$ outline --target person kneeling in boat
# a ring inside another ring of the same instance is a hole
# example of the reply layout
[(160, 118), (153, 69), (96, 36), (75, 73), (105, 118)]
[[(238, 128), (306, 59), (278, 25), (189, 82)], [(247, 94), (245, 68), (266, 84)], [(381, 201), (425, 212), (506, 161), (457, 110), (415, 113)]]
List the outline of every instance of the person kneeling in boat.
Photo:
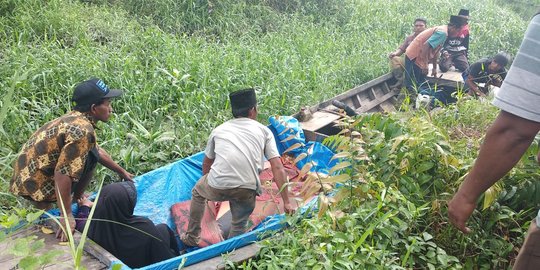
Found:
[(272, 171), (284, 202), (284, 208), (287, 213), (293, 213), (294, 209), (291, 205), (286, 184), (286, 174), (272, 133), (267, 127), (256, 121), (257, 113), (257, 103), (254, 89), (246, 89), (234, 92), (229, 95), (232, 112), (234, 118), (220, 125), (212, 131), (206, 146), (203, 164), (203, 175), (192, 190), (192, 197), (190, 207), (190, 218), (187, 231), (179, 237), (186, 247), (197, 246), (200, 240), (201, 228), (201, 222), (205, 209), (207, 201), (229, 201), (232, 217), (232, 226), (229, 233), (228, 238), (232, 238), (245, 232), (248, 219), (255, 207), (256, 197), (261, 191), (259, 173), (264, 167), (265, 156), (271, 164)]
[[(507, 72), (505, 67), (511, 59), (505, 52), (501, 52), (489, 59), (482, 59), (474, 63), (466, 70), (462, 74), (465, 85), (465, 90), (471, 95), (485, 97), (489, 91), (489, 86), (494, 85), (492, 86), (500, 87), (506, 76)], [(482, 86), (478, 85), (481, 83), (485, 84)]]
[(401, 57), (405, 52), (407, 48), (414, 39), (419, 34), (426, 29), (427, 24), (427, 20), (424, 18), (416, 18), (413, 25), (413, 33), (407, 36), (402, 44), (393, 52), (389, 54), (391, 70), (394, 77), (398, 82), (390, 87), (399, 87), (403, 84), (404, 78), (404, 69), (405, 67), (404, 58)]
[(427, 76), (430, 62), (433, 65), (431, 76), (436, 77), (437, 74), (436, 69), (438, 57), (440, 51), (448, 35), (454, 35), (460, 32), (463, 26), (466, 22), (465, 18), (457, 16), (451, 16), (448, 24), (427, 29), (418, 35), (407, 48), (405, 54), (405, 86), (413, 98), (416, 98), (416, 94), (425, 88), (430, 88), (427, 82)]
[(125, 181), (107, 185), (102, 188), (99, 197), (95, 206), (95, 210), (89, 225), (88, 237), (122, 261), (123, 263), (132, 268), (137, 268), (142, 267), (178, 256), (179, 252), (178, 243), (172, 230), (165, 224), (160, 224), (156, 225), (149, 219), (145, 217), (133, 215), (137, 199), (137, 192), (133, 182), (129, 181)]

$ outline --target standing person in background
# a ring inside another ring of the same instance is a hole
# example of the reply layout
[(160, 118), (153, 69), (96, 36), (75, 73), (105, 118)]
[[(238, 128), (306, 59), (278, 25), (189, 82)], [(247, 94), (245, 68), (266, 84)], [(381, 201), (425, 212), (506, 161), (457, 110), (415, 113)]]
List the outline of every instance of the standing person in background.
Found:
[(405, 54), (405, 85), (410, 94), (415, 97), (417, 93), (426, 81), (426, 77), (428, 73), (429, 63), (433, 64), (432, 76), (436, 77), (436, 66), (439, 52), (448, 35), (455, 35), (460, 32), (462, 27), (466, 23), (466, 19), (462, 17), (452, 15), (448, 24), (427, 29), (418, 35), (407, 48)]
[(256, 195), (261, 192), (259, 174), (264, 166), (264, 157), (268, 159), (279, 190), (283, 199), (285, 212), (290, 213), (294, 211), (289, 201), (288, 188), (284, 187), (287, 181), (286, 174), (272, 132), (265, 126), (256, 121), (257, 113), (257, 103), (254, 89), (246, 89), (231, 93), (229, 97), (234, 118), (222, 124), (213, 130), (208, 141), (203, 162), (203, 175), (192, 190), (192, 198), (190, 208), (190, 218), (188, 228), (185, 234), (181, 235), (181, 241), (188, 246), (197, 246), (200, 239), (201, 223), (207, 201), (229, 201), (232, 215), (232, 226), (228, 236), (229, 238), (245, 233), (247, 222), (255, 207)]
[[(76, 86), (72, 98), (75, 103), (74, 110), (62, 116), (47, 123), (36, 131), (24, 145), (14, 165), (14, 173), (10, 183), (10, 191), (30, 201), (36, 208), (45, 210), (50, 208), (53, 202), (57, 201), (57, 207), (61, 209), (61, 226), (57, 232), (57, 237), (62, 241), (67, 240), (67, 230), (75, 231), (75, 221), (71, 211), (71, 204), (80, 198), (91, 179), (96, 166), (98, 162), (117, 173), (123, 179), (132, 180), (133, 175), (114, 162), (108, 153), (97, 145), (95, 132), (96, 124), (100, 121), (107, 122), (113, 110), (111, 106), (111, 99), (122, 95), (122, 90), (110, 90), (106, 84), (100, 79), (90, 79)], [(69, 227), (65, 228), (65, 218), (67, 218)]]
[[(482, 59), (474, 63), (466, 70), (462, 74), (463, 80), (464, 78), (465, 88), (469, 94), (475, 96), (480, 96), (484, 97), (488, 94), (490, 85), (501, 87), (503, 81), (507, 75), (506, 66), (510, 60), (510, 58), (505, 52), (501, 52), (489, 59)], [(480, 87), (479, 83), (483, 83), (484, 85)]]
[(441, 51), (441, 58), (439, 66), (441, 72), (447, 72), (452, 65), (458, 70), (462, 72), (466, 70), (469, 66), (468, 56), (469, 44), (469, 27), (468, 23), (469, 17), (469, 10), (461, 9), (457, 15), (466, 19), (465, 25), (462, 27), (461, 31), (454, 35), (449, 35)]
[(395, 86), (399, 87), (403, 84), (404, 76), (404, 69), (405, 65), (404, 60), (401, 56), (405, 52), (407, 48), (414, 39), (419, 34), (426, 29), (427, 24), (427, 20), (424, 18), (416, 18), (413, 25), (413, 33), (407, 36), (402, 44), (393, 52), (389, 54), (391, 70), (393, 75), (398, 81)]
[[(476, 206), (479, 196), (511, 170), (530, 146), (540, 129), (540, 45), (540, 16), (538, 12), (529, 25), (517, 55), (500, 90), (496, 95), (493, 104), (501, 109), (500, 113), (493, 124), (488, 130), (476, 161), (457, 192), (448, 203), (448, 212), (451, 223), (465, 234), (472, 231), (465, 225)], [(540, 231), (538, 227), (540, 223), (540, 212), (536, 219), (532, 221), (525, 241), (520, 251), (513, 269), (537, 269), (540, 265)], [(536, 158), (540, 159), (540, 152)]]

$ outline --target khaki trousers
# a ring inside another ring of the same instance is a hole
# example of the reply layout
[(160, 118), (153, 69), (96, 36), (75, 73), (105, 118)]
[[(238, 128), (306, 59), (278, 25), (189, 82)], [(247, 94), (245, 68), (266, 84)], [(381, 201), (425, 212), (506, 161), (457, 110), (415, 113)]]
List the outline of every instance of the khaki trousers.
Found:
[(242, 188), (224, 189), (218, 189), (208, 186), (207, 175), (203, 175), (192, 190), (192, 198), (190, 208), (190, 218), (188, 228), (185, 234), (181, 236), (182, 242), (189, 246), (197, 246), (200, 239), (201, 227), (201, 222), (206, 206), (208, 200), (213, 201), (229, 201), (232, 218), (232, 225), (228, 237), (229, 238), (245, 233), (247, 222), (255, 207), (256, 199), (256, 194), (255, 190)]

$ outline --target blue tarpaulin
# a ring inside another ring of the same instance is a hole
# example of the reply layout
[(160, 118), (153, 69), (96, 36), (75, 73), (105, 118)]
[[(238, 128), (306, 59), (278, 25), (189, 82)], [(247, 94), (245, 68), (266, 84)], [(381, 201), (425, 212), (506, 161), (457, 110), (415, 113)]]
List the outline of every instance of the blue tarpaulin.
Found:
[[(166, 223), (174, 230), (175, 225), (170, 212), (171, 206), (177, 203), (191, 199), (191, 190), (202, 175), (202, 163), (204, 156), (203, 151), (191, 156), (159, 168), (137, 177), (134, 179), (137, 189), (138, 197), (134, 215), (149, 217), (155, 224)], [(277, 215), (268, 217), (252, 231), (210, 246), (198, 249), (177, 257), (141, 268), (147, 270), (176, 269), (181, 263), (186, 266), (206, 260), (234, 250), (259, 240), (261, 236), (270, 236), (262, 233), (272, 230), (279, 230), (283, 228), (284, 215)], [(276, 142), (281, 153), (290, 146), (292, 142), (282, 143), (283, 137), (295, 133), (298, 137), (293, 142), (300, 142), (305, 145), (296, 152), (296, 154), (305, 152), (312, 146), (312, 154), (301, 163), (300, 168), (307, 162), (312, 162), (316, 165), (311, 170), (326, 173), (337, 161), (329, 162), (334, 152), (318, 142), (310, 142), (306, 144), (303, 133), (297, 120), (291, 117), (286, 117), (282, 119), (270, 119), (270, 128), (276, 137)], [(316, 200), (312, 200), (304, 205), (298, 212), (302, 213), (314, 207)], [(120, 261), (112, 262), (111, 267), (118, 264), (124, 269), (131, 269)], [(290, 130), (277, 136), (284, 129), (283, 125), (289, 125)], [(74, 214), (76, 211), (76, 204), (74, 204)]]

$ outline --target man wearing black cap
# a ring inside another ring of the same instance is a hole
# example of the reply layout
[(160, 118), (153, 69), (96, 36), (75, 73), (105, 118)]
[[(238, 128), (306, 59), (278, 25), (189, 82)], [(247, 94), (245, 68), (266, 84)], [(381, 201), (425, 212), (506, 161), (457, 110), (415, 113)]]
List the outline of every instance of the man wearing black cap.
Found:
[[(462, 74), (465, 84), (465, 88), (470, 95), (479, 96), (485, 96), (489, 91), (489, 86), (501, 87), (502, 83), (506, 76), (507, 72), (505, 67), (509, 61), (509, 57), (505, 52), (501, 52), (489, 59), (482, 59), (474, 63), (466, 70)], [(484, 86), (479, 86), (480, 82), (484, 84)]]
[(465, 18), (458, 16), (451, 16), (448, 25), (438, 26), (430, 28), (420, 33), (406, 49), (405, 66), (405, 85), (408, 91), (413, 95), (420, 91), (426, 82), (426, 76), (428, 73), (429, 63), (433, 63), (432, 76), (436, 77), (436, 70), (438, 55), (448, 35), (455, 35), (460, 32), (463, 26), (466, 22)]
[(284, 202), (284, 209), (288, 214), (294, 211), (289, 201), (287, 188), (282, 188), (286, 183), (286, 174), (283, 167), (273, 134), (267, 127), (256, 121), (257, 113), (257, 105), (255, 92), (252, 88), (231, 93), (229, 97), (234, 118), (220, 125), (212, 131), (208, 141), (203, 162), (203, 175), (192, 190), (192, 198), (190, 208), (190, 219), (187, 231), (181, 237), (182, 242), (188, 246), (197, 246), (200, 239), (201, 227), (201, 220), (204, 213), (207, 200), (214, 201), (229, 201), (232, 215), (232, 225), (228, 237), (230, 238), (244, 233), (249, 217), (254, 209), (257, 195), (260, 191), (260, 185), (259, 172), (263, 170), (265, 157), (270, 162), (272, 171)]
[[(36, 207), (40, 209), (49, 209), (54, 201), (61, 210), (61, 225), (65, 226), (64, 217), (67, 217), (70, 231), (75, 230), (75, 221), (71, 212), (71, 203), (78, 200), (83, 194), (84, 190), (90, 181), (97, 162), (116, 172), (123, 179), (132, 180), (133, 175), (114, 162), (108, 153), (97, 145), (95, 131), (96, 123), (100, 121), (107, 122), (112, 112), (111, 99), (122, 95), (122, 90), (110, 90), (102, 80), (92, 79), (83, 82), (76, 86), (72, 99), (75, 103), (74, 110), (62, 116), (47, 123), (36, 131), (24, 145), (14, 165), (14, 173), (10, 183), (10, 191), (27, 199)], [(57, 232), (57, 237), (63, 241), (67, 239), (61, 228)]]
[(469, 16), (469, 10), (465, 9), (460, 9), (458, 16), (465, 18), (466, 22), (461, 31), (454, 35), (449, 35), (441, 51), (441, 58), (439, 66), (441, 72), (447, 72), (452, 65), (458, 70), (462, 72), (466, 70), (469, 66), (468, 58), (469, 40), (469, 28), (468, 24)]

